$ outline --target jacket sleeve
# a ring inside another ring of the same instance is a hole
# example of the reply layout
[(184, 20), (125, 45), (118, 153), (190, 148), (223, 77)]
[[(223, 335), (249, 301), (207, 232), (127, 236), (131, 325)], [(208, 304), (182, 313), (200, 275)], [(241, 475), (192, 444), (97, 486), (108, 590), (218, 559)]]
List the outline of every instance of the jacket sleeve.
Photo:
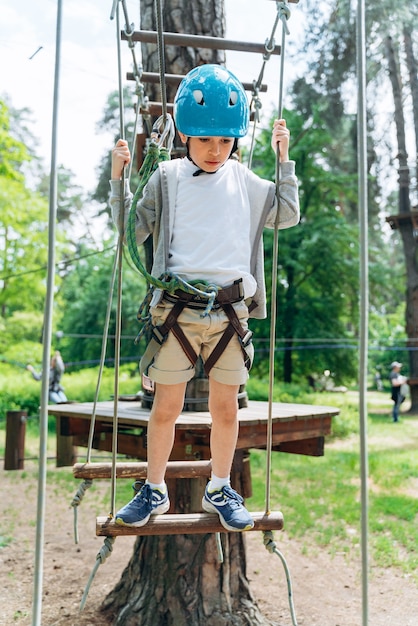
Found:
[[(155, 220), (155, 210), (156, 196), (160, 193), (159, 174), (158, 169), (150, 178), (148, 182), (144, 187), (143, 194), (137, 204), (136, 211), (136, 224), (135, 228), (136, 236), (136, 240), (138, 244), (143, 243), (154, 230)], [(109, 201), (112, 213), (112, 217), (115, 224), (119, 231), (121, 227), (120, 217), (121, 205), (120, 193), (121, 187), (120, 181), (111, 179), (110, 184), (111, 191)], [(125, 234), (127, 226), (133, 198), (133, 195), (129, 188), (128, 181), (125, 181), (124, 203), (124, 228)]]
[[(121, 208), (122, 204), (121, 197), (121, 189), (122, 185), (120, 180), (110, 180), (110, 192), (109, 203), (113, 221), (119, 232), (121, 228)], [(133, 196), (129, 188), (129, 181), (125, 180), (123, 204), (124, 215), (123, 224), (126, 225), (128, 218)]]
[[(279, 229), (289, 228), (299, 223), (300, 217), (300, 213), (298, 187), (298, 183), (295, 174), (295, 165), (294, 161), (289, 161), (281, 164), (280, 178), (279, 183)], [(276, 188), (274, 185), (274, 196), (271, 210), (268, 215), (265, 226), (269, 228), (274, 228), (277, 214), (277, 205)]]

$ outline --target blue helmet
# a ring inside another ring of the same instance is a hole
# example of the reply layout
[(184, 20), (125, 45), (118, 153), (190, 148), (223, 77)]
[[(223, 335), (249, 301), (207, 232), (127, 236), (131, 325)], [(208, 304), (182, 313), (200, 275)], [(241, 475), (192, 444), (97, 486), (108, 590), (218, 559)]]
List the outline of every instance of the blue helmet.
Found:
[(186, 135), (200, 137), (211, 136), (232, 137), (237, 138), (246, 136), (249, 122), (249, 107), (244, 89), (240, 81), (228, 70), (220, 65), (210, 64), (205, 64), (190, 71), (181, 81), (174, 100), (174, 118), (177, 130)]

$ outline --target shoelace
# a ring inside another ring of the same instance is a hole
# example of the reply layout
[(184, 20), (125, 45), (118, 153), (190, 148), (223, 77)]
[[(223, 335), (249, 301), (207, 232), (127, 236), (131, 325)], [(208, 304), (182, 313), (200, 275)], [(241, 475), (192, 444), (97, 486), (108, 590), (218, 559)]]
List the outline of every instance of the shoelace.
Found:
[(225, 486), (222, 490), (222, 491), (231, 501), (232, 502), (227, 502), (230, 504), (231, 508), (239, 508), (242, 504), (244, 500), (243, 499), (237, 492), (230, 487), (229, 486)]
[(140, 481), (135, 481), (132, 486), (136, 493), (135, 498), (138, 498), (138, 500), (144, 501), (151, 506), (152, 502), (152, 491), (151, 487), (147, 484)]

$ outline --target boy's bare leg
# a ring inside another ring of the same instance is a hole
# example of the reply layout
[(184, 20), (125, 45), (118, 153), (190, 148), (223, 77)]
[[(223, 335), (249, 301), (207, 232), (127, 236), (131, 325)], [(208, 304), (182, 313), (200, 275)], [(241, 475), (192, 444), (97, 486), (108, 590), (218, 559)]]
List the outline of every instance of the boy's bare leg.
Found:
[(159, 484), (163, 482), (167, 463), (173, 446), (175, 433), (175, 422), (183, 408), (186, 383), (181, 383), (173, 385), (156, 384), (154, 400), (149, 420), (147, 442), (148, 471), (147, 476), (149, 482)]
[(237, 416), (238, 408), (238, 402), (237, 398), (239, 389), (239, 385), (226, 385), (215, 380), (209, 379), (209, 408), (212, 418), (211, 445), (212, 467), (212, 473), (218, 477), (225, 478), (230, 474), (236, 446), (238, 434), (238, 420)]
[(239, 386), (222, 384), (215, 381), (210, 381), (209, 389), (209, 406), (212, 416), (211, 450), (212, 456), (212, 476), (202, 499), (202, 507), (204, 511), (218, 514), (221, 523), (227, 530), (240, 532), (252, 529), (255, 523), (243, 503), (243, 499), (230, 485), (229, 481), (238, 435), (238, 402), (237, 398)]

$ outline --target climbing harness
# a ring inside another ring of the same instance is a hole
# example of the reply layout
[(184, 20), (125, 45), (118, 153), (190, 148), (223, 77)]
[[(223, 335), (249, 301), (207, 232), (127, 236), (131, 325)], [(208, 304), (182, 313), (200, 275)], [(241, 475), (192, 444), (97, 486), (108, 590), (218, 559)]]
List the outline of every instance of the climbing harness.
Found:
[[(198, 356), (177, 321), (180, 315), (185, 307), (199, 310), (208, 308), (200, 296), (196, 296), (183, 290), (177, 290), (172, 294), (168, 293), (164, 294), (164, 299), (175, 304), (163, 324), (151, 327), (151, 338), (141, 359), (141, 375), (147, 375), (148, 369), (157, 353), (165, 341), (170, 331), (174, 334), (191, 364), (195, 366)], [(235, 334), (238, 335), (246, 367), (250, 370), (251, 364), (251, 356), (248, 349), (251, 343), (252, 332), (243, 328), (232, 305), (243, 300), (242, 280), (239, 280), (229, 287), (219, 290), (212, 306), (212, 310), (222, 309), (228, 318), (229, 323), (214, 349), (204, 364), (204, 371), (207, 376)]]

